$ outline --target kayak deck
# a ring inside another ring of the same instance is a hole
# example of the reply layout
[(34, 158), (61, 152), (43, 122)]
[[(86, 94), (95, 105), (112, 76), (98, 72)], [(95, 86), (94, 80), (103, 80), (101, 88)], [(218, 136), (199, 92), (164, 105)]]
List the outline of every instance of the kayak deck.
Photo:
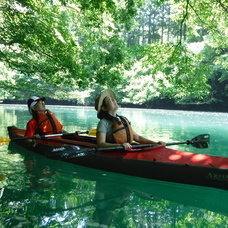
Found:
[[(140, 149), (133, 149), (130, 151), (119, 150), (115, 151), (105, 151), (97, 152), (97, 154), (102, 155), (113, 157), (119, 157), (127, 159), (140, 160), (152, 161), (179, 164), (198, 166), (203, 166), (223, 168), (228, 168), (228, 158), (224, 157), (214, 156), (181, 151), (168, 148), (158, 145), (153, 147), (148, 147)], [(97, 148), (96, 142), (96, 138), (87, 136), (79, 136), (72, 139), (68, 139), (57, 137), (53, 137), (39, 141), (40, 143), (57, 147), (65, 145), (75, 145), (85, 149), (86, 148)], [(23, 137), (26, 130), (15, 128), (11, 128), (11, 134), (15, 137)]]
[[(157, 180), (173, 182), (196, 185), (219, 188), (228, 190), (228, 158), (187, 152), (170, 149), (160, 145), (138, 149), (134, 149), (130, 151), (124, 151), (123, 147), (113, 148), (97, 148), (95, 137), (85, 136), (75, 136), (71, 139), (59, 138), (61, 137), (55, 138), (53, 137), (37, 141), (36, 145), (30, 146), (27, 141), (22, 139), (26, 130), (19, 129), (15, 127), (8, 127), (9, 135), (12, 141), (26, 149), (45, 156), (51, 159), (59, 160), (81, 166), (112, 172), (133, 176)], [(19, 141), (15, 139), (20, 138)]]

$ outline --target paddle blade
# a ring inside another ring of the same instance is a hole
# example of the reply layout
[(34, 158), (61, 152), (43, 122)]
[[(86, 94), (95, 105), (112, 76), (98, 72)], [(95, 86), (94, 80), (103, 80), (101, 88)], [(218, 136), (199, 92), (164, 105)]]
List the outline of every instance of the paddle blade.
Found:
[(11, 140), (12, 139), (0, 137), (0, 146), (8, 144)]
[(210, 135), (208, 134), (202, 134), (200, 135), (199, 135), (192, 139), (189, 143), (193, 146), (197, 148), (207, 148), (209, 147), (210, 139)]

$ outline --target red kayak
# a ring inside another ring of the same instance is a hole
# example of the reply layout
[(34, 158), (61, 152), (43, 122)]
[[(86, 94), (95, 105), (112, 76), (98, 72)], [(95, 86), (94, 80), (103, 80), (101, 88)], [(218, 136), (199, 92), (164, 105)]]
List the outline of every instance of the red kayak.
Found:
[[(8, 127), (8, 130), (11, 141), (31, 151), (45, 156), (49, 159), (54, 159), (87, 167), (139, 177), (188, 184), (212, 187), (224, 189), (228, 189), (228, 158), (216, 156), (186, 152), (170, 149), (164, 146), (154, 145), (133, 145), (133, 149), (130, 151), (124, 151), (123, 147), (97, 148), (95, 137), (83, 136), (75, 136), (69, 139), (58, 137), (45, 137), (38, 141), (34, 147), (24, 137), (25, 130), (14, 127)], [(193, 146), (200, 148), (204, 148), (208, 147), (209, 141), (209, 135), (200, 135), (189, 141), (176, 143), (167, 144), (166, 146), (180, 144), (190, 144)]]

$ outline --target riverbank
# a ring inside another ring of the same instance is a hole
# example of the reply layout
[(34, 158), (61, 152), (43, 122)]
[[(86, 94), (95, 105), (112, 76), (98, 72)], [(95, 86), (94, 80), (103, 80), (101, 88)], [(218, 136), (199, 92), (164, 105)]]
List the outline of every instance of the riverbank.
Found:
[[(130, 108), (134, 108), (153, 109), (160, 109), (175, 110), (192, 111), (196, 111), (217, 112), (228, 112), (228, 107), (220, 104), (219, 103), (209, 104), (176, 104), (171, 100), (164, 99), (157, 101), (154, 102), (152, 101), (139, 105), (139, 104), (124, 103), (120, 103), (121, 107)], [(85, 106), (85, 105), (76, 102), (64, 100), (59, 100), (48, 98), (46, 98), (46, 103), (50, 105), (81, 106)], [(5, 104), (26, 104), (26, 101), (20, 100), (4, 100), (0, 103)], [(86, 106), (92, 106), (95, 104), (86, 104)]]

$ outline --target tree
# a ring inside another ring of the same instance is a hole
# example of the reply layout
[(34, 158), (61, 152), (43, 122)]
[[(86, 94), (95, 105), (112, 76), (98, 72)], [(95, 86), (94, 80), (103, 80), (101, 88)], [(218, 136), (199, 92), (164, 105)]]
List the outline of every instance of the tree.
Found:
[[(191, 0), (145, 0), (145, 4), (141, 7), (143, 0), (122, 0), (118, 1), (110, 0), (89, 1), (79, 0), (28, 0), (24, 1), (2, 0), (0, 16), (0, 58), (2, 69), (2, 83), (0, 87), (7, 91), (2, 92), (2, 96), (9, 96), (20, 97), (25, 96), (20, 91), (26, 90), (28, 94), (40, 91), (54, 97), (76, 98), (83, 88), (86, 88), (87, 98), (80, 98), (80, 102), (88, 104), (98, 91), (102, 88), (120, 88), (119, 95), (124, 95), (127, 101), (149, 104), (150, 100), (159, 97), (169, 97), (180, 103), (201, 103), (222, 102), (228, 95), (227, 88), (224, 84), (228, 80), (227, 71), (227, 52), (228, 48), (227, 33), (228, 21), (227, 17), (228, 3), (223, 0), (205, 0), (201, 1)], [(131, 90), (125, 88), (125, 85), (130, 85)], [(132, 73), (133, 69), (137, 70)]]
[[(39, 0), (29, 0), (25, 1), (19, 0), (2, 0), (0, 6), (1, 10), (0, 15), (1, 24), (0, 29), (0, 61), (6, 66), (15, 72), (19, 72), (24, 76), (24, 84), (30, 77), (31, 81), (37, 79), (44, 83), (49, 83), (57, 85), (86, 87), (93, 83), (114, 85), (121, 81), (121, 75), (125, 66), (125, 51), (124, 44), (119, 35), (120, 27), (128, 27), (136, 12), (137, 7), (141, 4), (141, 0), (124, 0), (117, 2), (110, 0), (97, 1), (71, 0), (57, 0), (53, 1)], [(18, 86), (21, 86), (22, 80)]]
[[(155, 15), (160, 15), (152, 26), (158, 27), (157, 31), (161, 39), (154, 40), (150, 39), (145, 43), (141, 43), (140, 48), (135, 42), (135, 50), (138, 62), (150, 72), (151, 80), (152, 83), (157, 82), (156, 91), (162, 96), (167, 96), (173, 98), (176, 102), (191, 103), (207, 103), (211, 100), (212, 84), (211, 85), (214, 70), (219, 68), (224, 68), (222, 76), (219, 80), (220, 82), (228, 80), (225, 72), (227, 68), (227, 42), (226, 33), (228, 24), (227, 21), (228, 4), (222, 1), (207, 1), (209, 0), (199, 1), (180, 0), (176, 1), (152, 1), (148, 0), (146, 5), (144, 6), (145, 12), (153, 12), (150, 10), (152, 5), (157, 10)], [(151, 34), (149, 27), (151, 20), (151, 16), (142, 22), (145, 24), (141, 24), (143, 16), (139, 16), (139, 23), (141, 28), (144, 26), (148, 28), (149, 34)], [(209, 45), (218, 54), (208, 57), (204, 48)], [(137, 72), (131, 81), (140, 80), (140, 76)], [(132, 88), (131, 93), (136, 93), (137, 89)], [(161, 79), (161, 74), (164, 77)]]

